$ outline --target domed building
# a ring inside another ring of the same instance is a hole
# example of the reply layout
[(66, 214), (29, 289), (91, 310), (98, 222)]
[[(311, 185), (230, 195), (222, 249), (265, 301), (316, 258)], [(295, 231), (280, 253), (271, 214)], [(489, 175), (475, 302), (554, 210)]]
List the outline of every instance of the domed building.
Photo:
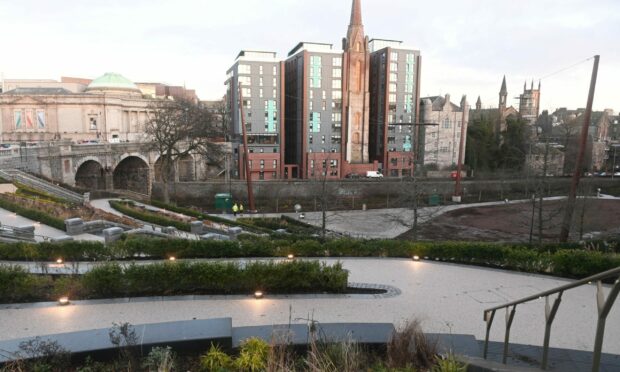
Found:
[(93, 94), (113, 94), (118, 95), (142, 97), (142, 93), (138, 86), (128, 79), (117, 73), (109, 72), (94, 80), (86, 87), (85, 92)]
[(0, 137), (3, 142), (31, 142), (61, 140), (70, 140), (77, 143), (128, 142), (140, 141), (143, 137), (143, 126), (147, 119), (148, 108), (153, 99), (145, 96), (135, 83), (118, 73), (106, 73), (93, 80), (70, 78), (62, 78), (60, 82), (52, 80), (7, 80), (3, 81), (4, 91), (0, 96)]

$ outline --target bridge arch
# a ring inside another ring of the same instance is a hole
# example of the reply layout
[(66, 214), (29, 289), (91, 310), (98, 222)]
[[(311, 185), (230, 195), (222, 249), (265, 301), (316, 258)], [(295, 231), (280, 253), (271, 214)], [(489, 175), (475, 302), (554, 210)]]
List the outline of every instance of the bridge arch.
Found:
[(148, 163), (142, 156), (136, 155), (128, 155), (119, 162), (114, 169), (113, 174), (113, 181), (114, 189), (131, 191), (147, 195), (150, 194), (150, 171)]
[(78, 187), (90, 190), (103, 190), (106, 188), (105, 181), (105, 171), (100, 162), (94, 159), (86, 159), (77, 166), (77, 169), (75, 175), (75, 185)]

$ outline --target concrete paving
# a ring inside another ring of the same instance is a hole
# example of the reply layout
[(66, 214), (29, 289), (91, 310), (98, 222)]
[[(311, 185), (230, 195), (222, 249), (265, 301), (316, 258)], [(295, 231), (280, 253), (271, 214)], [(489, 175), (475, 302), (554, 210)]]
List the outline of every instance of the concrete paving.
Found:
[[(402, 290), (400, 295), (387, 298), (357, 298), (353, 296), (343, 296), (339, 298), (268, 296), (260, 300), (239, 296), (202, 300), (152, 301), (69, 305), (65, 307), (53, 306), (36, 307), (12, 305), (0, 310), (0, 340), (107, 327), (114, 322), (128, 322), (135, 324), (223, 317), (232, 317), (234, 326), (266, 325), (287, 323), (290, 317), (296, 323), (304, 323), (310, 318), (323, 322), (391, 322), (398, 324), (408, 319), (419, 318), (426, 331), (440, 333), (471, 334), (480, 339), (484, 339), (483, 309), (517, 299), (570, 282), (564, 279), (434, 262), (416, 262), (400, 259), (343, 259), (344, 267), (350, 271), (350, 281), (394, 286)], [(566, 292), (554, 323), (551, 339), (551, 347), (592, 351), (597, 315), (595, 285), (588, 285)], [(511, 333), (511, 342), (541, 346), (544, 332), (544, 299), (518, 306)], [(609, 314), (603, 352), (620, 354), (620, 308), (616, 305)], [(491, 334), (491, 341), (503, 341), (504, 331), (503, 312), (496, 315)], [(329, 263), (336, 263), (336, 259), (325, 259)]]

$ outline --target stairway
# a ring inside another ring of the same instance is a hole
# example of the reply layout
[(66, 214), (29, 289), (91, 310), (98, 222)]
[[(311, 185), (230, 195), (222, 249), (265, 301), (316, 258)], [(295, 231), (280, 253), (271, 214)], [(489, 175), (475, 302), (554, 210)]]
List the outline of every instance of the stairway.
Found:
[(10, 181), (17, 182), (34, 189), (69, 201), (74, 203), (83, 204), (84, 202), (84, 196), (34, 176), (16, 169), (4, 169), (0, 171), (0, 177)]

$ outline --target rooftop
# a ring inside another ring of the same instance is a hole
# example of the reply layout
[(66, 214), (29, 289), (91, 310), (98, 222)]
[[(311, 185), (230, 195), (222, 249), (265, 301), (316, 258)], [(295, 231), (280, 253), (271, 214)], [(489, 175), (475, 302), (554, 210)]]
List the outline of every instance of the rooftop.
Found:
[(5, 95), (69, 95), (74, 93), (68, 90), (63, 88), (45, 87), (21, 87), (2, 93)]
[(86, 91), (101, 90), (123, 90), (140, 92), (140, 89), (132, 82), (128, 79), (117, 73), (113, 73), (109, 72), (94, 80), (90, 83), (86, 89)]

